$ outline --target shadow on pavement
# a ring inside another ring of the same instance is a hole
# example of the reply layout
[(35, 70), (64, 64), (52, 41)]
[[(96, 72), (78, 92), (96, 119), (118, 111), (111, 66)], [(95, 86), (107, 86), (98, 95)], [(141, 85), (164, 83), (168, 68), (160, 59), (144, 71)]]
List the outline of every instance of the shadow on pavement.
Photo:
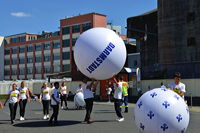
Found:
[[(34, 128), (43, 127), (51, 127), (48, 125), (48, 121), (35, 121), (33, 122), (18, 123), (13, 125), (13, 126), (18, 127), (30, 127)], [(72, 125), (79, 124), (82, 122), (80, 121), (73, 121), (70, 120), (66, 121), (58, 121), (58, 125), (56, 126), (68, 126)]]
[(104, 113), (116, 113), (112, 111), (112, 112), (107, 111), (103, 112), (101, 111), (99, 112), (97, 111), (93, 112), (97, 114)]

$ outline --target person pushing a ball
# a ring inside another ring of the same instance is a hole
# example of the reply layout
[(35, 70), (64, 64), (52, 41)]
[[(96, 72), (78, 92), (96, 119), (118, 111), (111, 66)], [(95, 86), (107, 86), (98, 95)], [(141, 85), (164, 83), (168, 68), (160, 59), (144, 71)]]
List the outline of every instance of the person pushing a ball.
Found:
[(178, 72), (177, 71), (174, 75), (174, 82), (169, 83), (168, 86), (169, 88), (178, 94), (184, 99), (184, 95), (186, 91), (185, 88), (185, 83), (184, 85), (181, 81), (181, 74)]

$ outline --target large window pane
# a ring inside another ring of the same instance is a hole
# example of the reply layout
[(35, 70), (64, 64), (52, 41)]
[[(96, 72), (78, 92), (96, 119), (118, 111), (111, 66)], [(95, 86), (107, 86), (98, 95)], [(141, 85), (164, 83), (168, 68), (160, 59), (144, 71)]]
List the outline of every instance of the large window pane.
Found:
[(25, 70), (26, 69), (22, 68), (20, 70), (20, 75), (24, 75), (25, 74)]
[(36, 57), (35, 60), (37, 62), (41, 62), (42, 60), (42, 58), (40, 57)]
[(4, 70), (4, 74), (6, 75), (10, 75), (10, 70)]
[(72, 38), (72, 46), (74, 46), (76, 42), (77, 38)]
[(10, 60), (6, 60), (4, 61), (5, 65), (9, 65), (10, 64)]
[(69, 34), (70, 32), (70, 27), (64, 27), (63, 26), (62, 31), (63, 36), (65, 34)]
[(60, 54), (54, 54), (54, 60), (60, 60)]
[(75, 33), (80, 32), (80, 25), (76, 25), (72, 26), (72, 33)]
[(50, 73), (51, 71), (51, 70), (50, 66), (45, 66), (44, 69), (44, 73)]
[(27, 45), (27, 52), (32, 52), (33, 50), (33, 45), (29, 45), (28, 47)]
[(65, 64), (67, 65), (63, 65), (63, 71), (65, 72), (66, 71), (70, 71), (70, 64)]
[(37, 44), (35, 47), (36, 51), (41, 51), (42, 49), (42, 45), (41, 44)]
[(45, 43), (44, 48), (46, 50), (50, 49), (51, 47), (50, 43)]
[(49, 54), (48, 56), (44, 56), (44, 61), (47, 62), (51, 60), (51, 56)]
[(24, 47), (20, 47), (19, 50), (20, 53), (24, 53), (25, 52), (25, 48)]
[(41, 67), (36, 67), (36, 73), (41, 73), (42, 70)]
[(60, 42), (54, 42), (53, 47), (56, 48), (60, 48)]
[(65, 47), (69, 47), (70, 45), (70, 39), (67, 39), (62, 41), (62, 46)]
[(20, 58), (19, 61), (20, 64), (24, 64), (25, 63), (25, 59), (24, 58)]
[(11, 43), (16, 43), (17, 42), (17, 38), (12, 38), (11, 41)]
[(18, 62), (18, 60), (16, 59), (12, 59), (12, 65), (16, 65)]
[(83, 27), (83, 31), (85, 31), (91, 28), (91, 26), (92, 28), (91, 23), (86, 23), (82, 25)]
[(54, 72), (60, 72), (60, 65), (56, 65), (55, 67), (54, 65)]
[(62, 58), (64, 59), (62, 60), (69, 60), (70, 58), (70, 52), (63, 52)]
[(17, 54), (17, 48), (12, 48), (12, 54)]
[(27, 59), (27, 63), (32, 63), (33, 61), (33, 57), (28, 57)]
[(26, 41), (26, 37), (24, 36), (20, 37), (19, 38), (19, 42), (23, 42)]
[(10, 53), (10, 49), (6, 49), (5, 51), (5, 55), (9, 55)]
[(12, 75), (17, 75), (17, 71), (18, 73), (17, 69), (12, 69)]
[(30, 67), (28, 68), (27, 69), (27, 74), (32, 74), (33, 73), (33, 69), (34, 68)]

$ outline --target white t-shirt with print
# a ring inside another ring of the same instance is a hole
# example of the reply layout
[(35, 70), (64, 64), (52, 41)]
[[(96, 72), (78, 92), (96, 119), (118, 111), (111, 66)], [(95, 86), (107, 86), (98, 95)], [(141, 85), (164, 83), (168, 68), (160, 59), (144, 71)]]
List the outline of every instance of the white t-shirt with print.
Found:
[[(185, 84), (181, 83), (181, 82), (177, 85), (173, 82), (172, 82), (168, 84), (168, 88), (169, 87), (174, 90), (176, 90), (176, 89), (180, 91), (185, 93), (186, 92), (185, 88)], [(183, 97), (184, 99), (184, 96)]]
[(94, 98), (94, 97), (93, 93), (91, 89), (87, 89), (88, 84), (84, 83), (82, 85), (82, 89), (84, 97), (84, 99), (93, 98)]
[(62, 94), (67, 94), (67, 86), (62, 86), (60, 87)]
[(42, 88), (42, 100), (50, 100), (50, 88), (48, 87), (46, 88)]
[(20, 95), (20, 99), (24, 100), (27, 99), (27, 94), (28, 88), (26, 87), (22, 88), (19, 88)]
[(59, 101), (59, 90), (55, 88), (52, 90), (52, 95), (54, 95), (54, 97), (56, 100), (55, 102), (53, 98), (51, 100), (51, 105), (57, 105), (56, 101)]
[(12, 104), (16, 103), (18, 99), (19, 91), (17, 90), (13, 91), (11, 91), (9, 92), (10, 96), (9, 103), (13, 103)]
[(114, 98), (117, 99), (122, 99), (122, 81), (121, 83), (120, 81), (116, 87), (114, 94)]

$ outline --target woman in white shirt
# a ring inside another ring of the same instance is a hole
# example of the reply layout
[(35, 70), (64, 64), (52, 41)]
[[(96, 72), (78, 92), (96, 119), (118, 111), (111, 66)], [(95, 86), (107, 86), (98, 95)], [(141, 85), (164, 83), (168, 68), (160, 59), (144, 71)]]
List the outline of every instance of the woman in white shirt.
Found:
[(19, 88), (20, 98), (19, 104), (20, 108), (20, 119), (21, 121), (25, 120), (24, 115), (25, 117), (25, 112), (27, 101), (27, 100), (31, 101), (30, 100), (28, 89), (26, 86), (26, 82), (24, 81), (21, 82), (21, 87)]
[(40, 98), (40, 102), (42, 103), (43, 107), (43, 112), (44, 116), (43, 119), (49, 119), (49, 113), (50, 99), (50, 93), (51, 89), (48, 87), (48, 83), (46, 82), (44, 83), (43, 84), (43, 85), (41, 89)]
[(61, 102), (61, 109), (64, 109), (63, 105), (63, 101), (65, 104), (66, 109), (68, 109), (67, 104), (67, 87), (65, 83), (66, 82), (62, 82), (60, 89), (61, 98), (60, 96)]
[(13, 84), (12, 85), (12, 89), (9, 93), (7, 98), (4, 104), (4, 106), (9, 99), (9, 104), (10, 114), (11, 124), (13, 124), (16, 116), (16, 113), (19, 100), (19, 92), (20, 91), (16, 90), (17, 86), (15, 83)]

